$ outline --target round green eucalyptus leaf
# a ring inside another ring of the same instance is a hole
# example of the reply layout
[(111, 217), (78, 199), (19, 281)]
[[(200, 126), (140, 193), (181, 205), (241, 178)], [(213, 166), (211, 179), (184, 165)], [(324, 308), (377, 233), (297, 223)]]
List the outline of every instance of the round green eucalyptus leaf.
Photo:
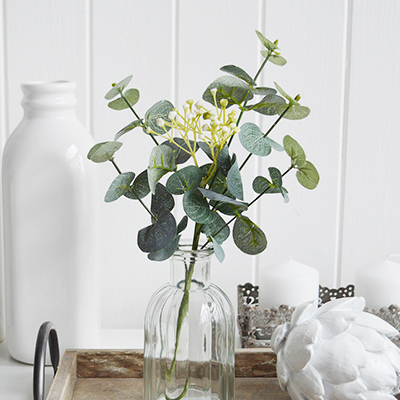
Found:
[(298, 167), (302, 167), (306, 162), (306, 157), (305, 153), (303, 149), (296, 140), (294, 140), (291, 136), (287, 135), (286, 135), (283, 140), (284, 149), (291, 159), (293, 165)]
[(294, 101), (294, 99), (287, 94), (280, 86), (277, 82), (274, 82), (275, 85), (279, 93), (284, 97), (290, 102)]
[(219, 262), (221, 263), (223, 262), (225, 258), (225, 254), (222, 247), (221, 246), (215, 238), (211, 237), (213, 243), (214, 253)]
[(261, 176), (257, 176), (254, 180), (252, 185), (255, 192), (259, 194), (279, 194), (279, 193), (283, 196), (285, 204), (289, 201), (288, 192), (284, 187), (279, 188), (274, 186), (270, 186), (273, 184), (266, 178)]
[(176, 234), (176, 222), (171, 212), (167, 210), (163, 210), (155, 223), (142, 229), (138, 233), (138, 237), (137, 239), (139, 248), (144, 252), (150, 253), (151, 252), (155, 252), (164, 248), (170, 244), (175, 238)]
[(203, 195), (205, 197), (211, 200), (217, 201), (221, 203), (227, 203), (231, 204), (235, 206), (242, 207), (246, 209), (247, 209), (247, 203), (235, 200), (235, 199), (220, 193), (215, 192), (211, 190), (203, 188), (198, 188), (198, 189)]
[(175, 207), (175, 202), (173, 196), (166, 190), (165, 186), (160, 183), (157, 183), (156, 188), (155, 194), (152, 195), (151, 206), (151, 210), (154, 215), (157, 216), (164, 210), (170, 211)]
[(247, 203), (243, 203), (239, 205), (232, 204), (227, 202), (225, 203), (219, 202), (218, 205), (216, 201), (210, 201), (210, 205), (213, 207), (217, 207), (215, 209), (222, 214), (230, 216), (235, 216), (238, 214), (240, 214), (248, 209), (248, 205)]
[(147, 170), (144, 170), (138, 175), (129, 189), (130, 190), (123, 194), (128, 198), (136, 200), (141, 199), (147, 196), (150, 192), (150, 188), (148, 183), (148, 179)]
[[(156, 103), (146, 112), (145, 117), (145, 125), (151, 128), (155, 132), (159, 134), (165, 134), (165, 132), (170, 130), (171, 128), (167, 126), (162, 127), (157, 125), (157, 120), (160, 118), (166, 121), (171, 122), (168, 116), (171, 111), (173, 111), (174, 107), (170, 101), (166, 100), (161, 100)], [(143, 128), (145, 132), (146, 132), (146, 128)], [(164, 128), (165, 127), (165, 131)]]
[(199, 190), (195, 189), (184, 193), (183, 201), (183, 207), (186, 214), (190, 219), (198, 223), (202, 224), (206, 224), (210, 223), (214, 220), (215, 216), (213, 211), (211, 211), (208, 203)]
[(270, 167), (268, 168), (271, 179), (275, 186), (280, 190), (282, 189), (282, 177), (281, 173), (278, 168), (272, 167)]
[[(310, 109), (307, 107), (295, 104), (292, 104), (289, 106), (285, 103), (282, 103), (275, 106), (276, 112), (280, 115), (284, 114), (283, 118), (290, 120), (298, 120), (306, 118), (310, 113)], [(288, 106), (289, 108), (287, 111)]]
[[(188, 150), (189, 151), (194, 148), (194, 141), (190, 140), (189, 139), (190, 150), (188, 145), (183, 138), (175, 137), (174, 138), (174, 142), (170, 142), (168, 139), (161, 144), (169, 146), (172, 150), (173, 150), (175, 158), (175, 163), (178, 164), (182, 164), (186, 162), (191, 156), (192, 155), (183, 150), (184, 149)], [(196, 146), (195, 151), (196, 153), (199, 147), (197, 146)]]
[(163, 176), (169, 172), (175, 171), (176, 169), (175, 159), (173, 151), (169, 146), (163, 145), (158, 145), (152, 149), (150, 156), (149, 164), (148, 169), (148, 180), (150, 189), (153, 194), (155, 193), (157, 183)]
[(121, 174), (120, 174), (114, 179), (105, 195), (104, 201), (108, 203), (116, 200), (123, 195), (129, 190), (130, 185), (136, 175), (132, 172), (126, 172)]
[(228, 225), (227, 225), (225, 221), (218, 213), (214, 212), (214, 219), (212, 223), (202, 225), (201, 232), (205, 234), (209, 238), (213, 237), (220, 245), (229, 237), (230, 233), (230, 229)]
[(266, 178), (262, 176), (257, 176), (253, 181), (252, 185), (253, 189), (257, 194), (266, 193), (275, 193), (279, 192), (279, 190), (271, 185), (271, 182)]
[(129, 105), (132, 106), (136, 104), (138, 102), (139, 98), (139, 91), (136, 89), (128, 89), (124, 94), (125, 99), (121, 97), (121, 98), (116, 99), (108, 103), (108, 107), (115, 110), (123, 110), (129, 108)]
[(251, 100), (253, 96), (252, 90), (248, 83), (240, 79), (235, 76), (222, 76), (213, 81), (207, 88), (203, 94), (203, 100), (210, 103), (214, 106), (214, 99), (210, 91), (212, 89), (216, 88), (217, 90), (216, 97), (217, 101), (217, 105), (219, 108), (221, 107), (220, 102), (221, 99), (228, 99), (228, 107), (234, 104), (241, 104), (242, 102)]
[(254, 255), (258, 254), (265, 250), (267, 246), (267, 241), (265, 235), (261, 229), (256, 225), (248, 218), (244, 216), (239, 216), (235, 221), (233, 229), (233, 238), (236, 245), (240, 250), (247, 254)]
[[(283, 57), (279, 55), (271, 54), (268, 60), (274, 64), (280, 66), (284, 66), (287, 62)], [(269, 53), (270, 52), (266, 50), (262, 50), (261, 53), (265, 58), (267, 58)]]
[(177, 234), (179, 234), (185, 230), (188, 224), (188, 217), (185, 215), (181, 220), (178, 225), (177, 228)]
[(309, 161), (308, 161), (301, 167), (299, 167), (296, 176), (300, 184), (306, 188), (311, 190), (316, 188), (319, 182), (320, 177), (318, 172), (314, 165)]
[(229, 192), (234, 196), (239, 199), (242, 200), (244, 199), (243, 187), (241, 175), (237, 161), (235, 160), (228, 172), (226, 181)]
[(195, 166), (190, 165), (173, 173), (167, 180), (166, 187), (169, 193), (176, 195), (180, 195), (186, 192), (199, 187), (202, 179), (202, 173), (201, 169)]
[(260, 102), (254, 105), (251, 105), (245, 108), (247, 108), (253, 110), (264, 115), (276, 115), (277, 113), (275, 107), (277, 104), (281, 104), (282, 103), (286, 104), (285, 100), (281, 97), (274, 94), (270, 94), (266, 96), (260, 101)]
[(132, 75), (129, 75), (129, 76), (125, 78), (117, 84), (113, 85), (113, 88), (106, 93), (105, 98), (107, 100), (110, 100), (117, 96), (119, 93), (120, 95), (120, 91), (123, 91), (126, 86), (128, 85), (132, 78)]
[(121, 142), (114, 141), (105, 142), (99, 143), (93, 146), (88, 153), (87, 158), (96, 163), (100, 163), (112, 160), (115, 152), (122, 146)]
[(148, 259), (149, 259), (153, 261), (163, 261), (169, 259), (174, 253), (179, 245), (180, 235), (178, 235), (172, 240), (173, 241), (164, 248), (154, 252), (150, 252), (148, 255)]
[(276, 89), (265, 87), (257, 87), (253, 90), (253, 94), (257, 95), (261, 95), (265, 96), (278, 93), (277, 92)]
[(247, 83), (252, 87), (256, 86), (256, 83), (252, 77), (246, 72), (241, 68), (234, 65), (227, 65), (220, 68), (221, 71), (226, 72), (239, 78), (243, 80)]
[(114, 138), (115, 141), (119, 139), (121, 136), (139, 126), (140, 126), (143, 120), (141, 118), (140, 120), (136, 120), (132, 122), (126, 126), (118, 132), (117, 133)]
[(242, 145), (246, 150), (253, 154), (260, 156), (268, 156), (271, 152), (271, 147), (268, 140), (265, 141), (264, 134), (256, 124), (248, 122), (243, 124), (240, 130), (239, 134), (239, 138)]
[(273, 51), (278, 49), (277, 45), (266, 38), (265, 37), (262, 33), (256, 30), (256, 33), (258, 37), (261, 42), (268, 50)]

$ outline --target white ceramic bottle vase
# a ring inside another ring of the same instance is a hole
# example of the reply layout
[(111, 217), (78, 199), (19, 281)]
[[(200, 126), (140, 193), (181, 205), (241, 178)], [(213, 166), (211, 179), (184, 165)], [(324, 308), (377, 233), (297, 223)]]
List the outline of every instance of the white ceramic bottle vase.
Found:
[(47, 83), (30, 83), (22, 85), (24, 118), (6, 142), (3, 158), (3, 192), (6, 316), (6, 340), (11, 357), (30, 364), (33, 360), (37, 332), (41, 324), (46, 321), (53, 322), (58, 333), (61, 352), (66, 348), (95, 347), (97, 334), (95, 242), (96, 178), (95, 166), (87, 159), (86, 155), (95, 142), (76, 117), (75, 83), (62, 81)]

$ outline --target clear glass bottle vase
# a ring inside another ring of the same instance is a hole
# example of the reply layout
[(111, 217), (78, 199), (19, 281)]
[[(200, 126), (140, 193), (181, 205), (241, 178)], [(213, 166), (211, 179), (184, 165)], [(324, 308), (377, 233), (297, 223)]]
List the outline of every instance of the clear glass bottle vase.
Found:
[(225, 294), (216, 286), (210, 283), (210, 263), (213, 252), (212, 247), (194, 251), (188, 246), (180, 246), (171, 259), (171, 269), (170, 282), (158, 290), (150, 300), (145, 317), (144, 372), (144, 400), (167, 399), (210, 399), (230, 400), (234, 399), (235, 318), (232, 304)]

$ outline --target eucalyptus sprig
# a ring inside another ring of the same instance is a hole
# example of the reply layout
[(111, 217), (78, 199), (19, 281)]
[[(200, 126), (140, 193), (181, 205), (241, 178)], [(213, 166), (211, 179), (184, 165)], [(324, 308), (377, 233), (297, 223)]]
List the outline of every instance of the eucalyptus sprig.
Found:
[[(273, 87), (258, 87), (257, 80), (268, 61), (279, 66), (286, 65), (286, 60), (279, 54), (278, 41), (272, 42), (256, 31), (258, 37), (264, 48), (261, 52), (264, 59), (254, 78), (240, 67), (233, 65), (224, 65), (220, 70), (228, 74), (215, 79), (204, 91), (203, 100), (213, 106), (209, 108), (200, 103), (189, 99), (180, 110), (167, 100), (159, 101), (149, 108), (142, 119), (133, 108), (140, 99), (139, 89), (128, 88), (132, 75), (115, 84), (104, 97), (109, 101), (108, 106), (115, 110), (131, 109), (135, 119), (115, 134), (113, 141), (96, 144), (89, 152), (88, 158), (95, 162), (111, 161), (119, 174), (111, 184), (105, 196), (105, 201), (110, 202), (122, 197), (139, 201), (151, 217), (151, 224), (138, 231), (138, 247), (147, 253), (150, 259), (159, 261), (169, 258), (177, 248), (182, 231), (186, 229), (188, 218), (194, 222), (193, 249), (198, 248), (201, 235), (206, 236), (206, 242), (213, 242), (218, 259), (222, 261), (224, 257), (221, 245), (230, 235), (229, 225), (233, 222), (233, 239), (238, 248), (248, 254), (260, 254), (267, 246), (267, 240), (263, 231), (243, 213), (263, 195), (281, 193), (285, 202), (289, 201), (288, 192), (283, 186), (283, 176), (293, 169), (297, 170), (296, 176), (301, 185), (312, 190), (318, 185), (319, 175), (313, 164), (305, 158), (305, 152), (296, 141), (287, 135), (281, 144), (269, 136), (282, 119), (296, 120), (308, 117), (310, 109), (300, 104), (300, 95), (290, 97), (276, 81)], [(157, 144), (151, 152), (147, 168), (137, 176), (131, 171), (121, 172), (113, 158), (122, 145), (120, 137), (140, 127)], [(251, 156), (266, 157), (273, 151), (285, 151), (291, 160), (289, 169), (283, 174), (275, 167), (269, 167), (269, 178), (259, 176), (254, 179), (253, 188), (257, 196), (249, 203), (245, 203), (241, 172)], [(240, 123), (243, 115), (253, 111), (269, 117), (276, 115), (277, 118), (265, 133), (253, 122)], [(232, 140), (237, 134), (241, 144), (249, 154), (240, 164), (231, 149)], [(178, 224), (172, 213), (175, 203), (174, 196), (181, 196), (185, 218)], [(197, 154), (199, 148), (211, 161), (201, 166)], [(144, 203), (144, 198), (151, 193), (150, 207)], [(160, 182), (165, 175), (169, 175), (165, 185)], [(191, 165), (180, 167), (191, 159)], [(227, 223), (224, 216), (232, 216)], [(253, 100), (261, 95), (261, 100)], [(237, 109), (227, 111), (231, 107)]]
[[(165, 260), (172, 256), (178, 246), (182, 233), (188, 227), (188, 220), (194, 222), (192, 249), (204, 248), (208, 242), (212, 242), (216, 256), (221, 263), (224, 258), (223, 244), (231, 234), (230, 226), (233, 222), (232, 237), (237, 247), (246, 254), (257, 255), (267, 248), (267, 238), (261, 228), (245, 215), (246, 211), (266, 194), (280, 194), (285, 202), (289, 202), (288, 191), (283, 185), (284, 176), (295, 170), (297, 179), (303, 187), (312, 190), (318, 185), (319, 175), (314, 165), (307, 159), (304, 151), (298, 142), (288, 135), (284, 137), (281, 144), (270, 136), (282, 119), (295, 120), (306, 118), (310, 112), (309, 108), (300, 104), (300, 95), (291, 97), (275, 82), (273, 87), (258, 87), (257, 80), (268, 62), (283, 67), (287, 61), (279, 54), (278, 41), (272, 42), (256, 31), (263, 48), (261, 53), (264, 58), (253, 79), (243, 68), (233, 65), (225, 65), (220, 70), (227, 74), (216, 78), (204, 91), (202, 99), (212, 107), (188, 99), (179, 110), (169, 100), (161, 100), (152, 105), (141, 119), (134, 107), (140, 98), (139, 89), (128, 88), (132, 75), (113, 85), (105, 96), (109, 107), (115, 110), (129, 109), (136, 118), (114, 135), (114, 140), (97, 144), (88, 152), (88, 158), (97, 163), (111, 161), (118, 174), (111, 184), (105, 196), (105, 202), (111, 202), (123, 197), (133, 200), (138, 200), (150, 216), (150, 224), (138, 231), (137, 241), (140, 249), (148, 254), (149, 259), (157, 261)], [(141, 128), (141, 133), (149, 136), (156, 146), (150, 152), (148, 166), (137, 175), (131, 171), (121, 171), (114, 158), (123, 144), (118, 139), (137, 128)], [(284, 173), (274, 166), (268, 168), (268, 177), (258, 176), (253, 180), (254, 199), (249, 202), (245, 201), (241, 172), (252, 156), (267, 157), (272, 151), (285, 152), (289, 158), (288, 167)], [(166, 377), (170, 379), (174, 372), (181, 327), (187, 315), (191, 277), (195, 266), (193, 262), (186, 271), (185, 288), (178, 315), (174, 360), (166, 370)], [(248, 112), (256, 112), (266, 117), (276, 117), (266, 132), (253, 122), (240, 123)], [(241, 163), (231, 149), (234, 138), (238, 135), (241, 146), (249, 153)], [(185, 215), (178, 224), (172, 212), (175, 206), (175, 197), (182, 196), (182, 205)], [(175, 400), (183, 398), (187, 390), (187, 384), (182, 392)], [(201, 157), (208, 159), (207, 163), (201, 164)], [(149, 194), (151, 198), (149, 204), (144, 203)], [(200, 237), (205, 237), (204, 243), (200, 244)], [(166, 182), (161, 183), (167, 175)]]

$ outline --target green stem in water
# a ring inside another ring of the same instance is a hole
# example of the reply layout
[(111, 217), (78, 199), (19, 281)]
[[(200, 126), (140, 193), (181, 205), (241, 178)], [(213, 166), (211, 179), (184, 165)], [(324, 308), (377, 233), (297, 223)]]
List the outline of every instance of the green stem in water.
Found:
[[(189, 307), (189, 297), (192, 278), (194, 271), (195, 261), (191, 259), (189, 269), (186, 270), (185, 277), (184, 293), (181, 302), (178, 313), (177, 327), (173, 360), (170, 367), (166, 366), (165, 377), (166, 381), (170, 381), (175, 370), (176, 365), (177, 351), (178, 351), (180, 335), (183, 323), (185, 319), (188, 315)], [(189, 374), (186, 379), (184, 388), (182, 392), (179, 396), (175, 398), (171, 398), (166, 394), (164, 389), (164, 394), (167, 400), (179, 400), (183, 398), (186, 394), (188, 390), (189, 386)]]

